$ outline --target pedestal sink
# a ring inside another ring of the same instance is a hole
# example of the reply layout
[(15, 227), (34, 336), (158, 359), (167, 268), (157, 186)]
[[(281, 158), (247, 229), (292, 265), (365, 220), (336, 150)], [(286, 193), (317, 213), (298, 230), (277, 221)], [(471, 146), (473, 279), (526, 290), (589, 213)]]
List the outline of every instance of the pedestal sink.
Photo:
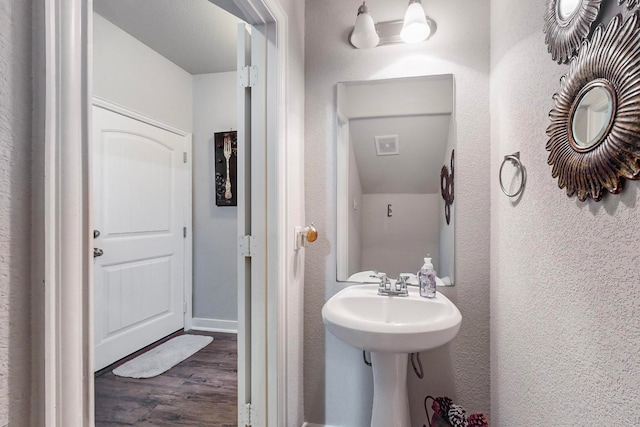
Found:
[(408, 354), (428, 350), (445, 344), (455, 337), (460, 327), (461, 315), (456, 306), (439, 291), (434, 299), (420, 298), (417, 288), (410, 288), (408, 297), (377, 295), (378, 285), (374, 284), (352, 285), (339, 292), (327, 301), (322, 310), (322, 316), (326, 327), (330, 332), (343, 341), (354, 346), (371, 352), (374, 380), (374, 397), (371, 427), (410, 427), (410, 423), (406, 379)]

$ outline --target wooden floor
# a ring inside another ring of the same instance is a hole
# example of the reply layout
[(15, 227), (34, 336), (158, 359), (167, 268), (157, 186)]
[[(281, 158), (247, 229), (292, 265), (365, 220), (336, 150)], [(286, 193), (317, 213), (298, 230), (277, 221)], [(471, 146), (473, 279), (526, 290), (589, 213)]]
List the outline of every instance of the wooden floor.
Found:
[(179, 426), (218, 427), (226, 427), (237, 426), (237, 343), (235, 334), (206, 333), (214, 337), (214, 341), (206, 347), (160, 376), (148, 379), (137, 379), (117, 377), (109, 370), (95, 379), (95, 409), (96, 427), (134, 426), (143, 427), (175, 427)]

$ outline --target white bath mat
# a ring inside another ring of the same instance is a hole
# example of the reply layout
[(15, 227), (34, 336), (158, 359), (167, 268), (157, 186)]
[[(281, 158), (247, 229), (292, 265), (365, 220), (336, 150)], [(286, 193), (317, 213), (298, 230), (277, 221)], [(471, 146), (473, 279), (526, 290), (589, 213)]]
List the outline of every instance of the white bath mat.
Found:
[(191, 356), (212, 342), (213, 338), (208, 336), (194, 335), (181, 335), (170, 340), (125, 363), (113, 370), (113, 374), (123, 377), (138, 378), (150, 378), (161, 374), (177, 364)]

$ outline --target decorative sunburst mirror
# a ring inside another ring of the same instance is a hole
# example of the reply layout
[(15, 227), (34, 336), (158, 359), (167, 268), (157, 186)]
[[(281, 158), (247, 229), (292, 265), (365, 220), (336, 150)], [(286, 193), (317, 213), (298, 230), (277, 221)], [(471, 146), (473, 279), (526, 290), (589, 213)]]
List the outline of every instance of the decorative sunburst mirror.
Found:
[(635, 180), (640, 178), (640, 36), (639, 11), (623, 21), (621, 14), (614, 17), (607, 27), (599, 26), (594, 32), (590, 41), (584, 40), (576, 57), (571, 61), (568, 74), (562, 77), (560, 91), (553, 96), (554, 107), (549, 114), (551, 123), (547, 129), (548, 141), (546, 148), (550, 152), (548, 162), (552, 167), (552, 176), (558, 179), (558, 186), (565, 189), (569, 197), (577, 196), (583, 202), (588, 196), (597, 202), (602, 198), (604, 190), (616, 194), (622, 190), (624, 178)]
[(626, 2), (627, 8), (631, 9), (638, 5), (639, 1), (640, 0), (618, 0), (618, 4), (621, 5)]
[(564, 63), (568, 61), (580, 46), (580, 44), (589, 34), (593, 23), (596, 19), (599, 13), (602, 0), (547, 0), (547, 9), (545, 15), (545, 42), (548, 46), (548, 50), (551, 54), (553, 59), (559, 63)]

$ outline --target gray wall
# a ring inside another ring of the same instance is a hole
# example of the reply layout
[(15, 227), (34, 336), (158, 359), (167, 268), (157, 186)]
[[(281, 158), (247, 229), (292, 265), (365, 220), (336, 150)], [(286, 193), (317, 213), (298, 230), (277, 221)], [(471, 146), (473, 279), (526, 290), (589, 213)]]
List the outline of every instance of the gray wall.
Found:
[(192, 129), (192, 76), (187, 72), (99, 15), (94, 13), (93, 62), (93, 90), (95, 95), (190, 133)]
[[(545, 2), (493, 0), (491, 4), (492, 33), (491, 110), (492, 131), (491, 164), (491, 385), (493, 426), (573, 426), (577, 425), (638, 426), (640, 421), (640, 273), (638, 269), (640, 225), (638, 220), (639, 182), (627, 182), (621, 195), (607, 195), (602, 202), (581, 202), (567, 196), (552, 177), (545, 145), (553, 94), (559, 90), (559, 79), (569, 68), (553, 62), (547, 51), (542, 30)], [(519, 150), (528, 174), (527, 187), (521, 200), (515, 204), (501, 193), (497, 179), (502, 157)], [(602, 2), (605, 7), (618, 3)]]
[(214, 133), (237, 128), (237, 88), (236, 72), (194, 75), (193, 80), (193, 202), (193, 219), (194, 223), (193, 248), (193, 257), (194, 317), (221, 320), (237, 321), (237, 207), (218, 207), (215, 203), (214, 166)]
[[(361, 352), (326, 333), (321, 318), (321, 308), (326, 300), (346, 285), (336, 282), (336, 176), (335, 125), (336, 83), (342, 81), (450, 73), (455, 75), (458, 144), (457, 148), (456, 189), (460, 196), (456, 198), (456, 244), (457, 254), (456, 287), (447, 291), (447, 295), (456, 303), (463, 315), (462, 326), (457, 338), (449, 345), (421, 355), (427, 373), (422, 381), (409, 371), (410, 402), (413, 424), (420, 425), (425, 422), (422, 404), (425, 395), (448, 395), (471, 411), (489, 412), (489, 182), (490, 144), (489, 95), (489, 0), (433, 2), (426, 4), (427, 13), (438, 22), (438, 33), (425, 44), (384, 46), (369, 50), (355, 50), (348, 44), (347, 36), (354, 23), (359, 0), (306, 0), (306, 103), (305, 107), (306, 197), (307, 219), (314, 220), (324, 236), (307, 249), (305, 280), (305, 419), (313, 423), (324, 423), (342, 427), (363, 427), (369, 425), (372, 383), (370, 368), (363, 365)], [(376, 21), (401, 19), (406, 8), (405, 2), (378, 2), (369, 8)]]
[(30, 422), (31, 329), (30, 313), (30, 227), (31, 193), (32, 95), (32, 26), (31, 3), (18, 0), (1, 0), (0, 5), (0, 318), (0, 425), (25, 426)]

